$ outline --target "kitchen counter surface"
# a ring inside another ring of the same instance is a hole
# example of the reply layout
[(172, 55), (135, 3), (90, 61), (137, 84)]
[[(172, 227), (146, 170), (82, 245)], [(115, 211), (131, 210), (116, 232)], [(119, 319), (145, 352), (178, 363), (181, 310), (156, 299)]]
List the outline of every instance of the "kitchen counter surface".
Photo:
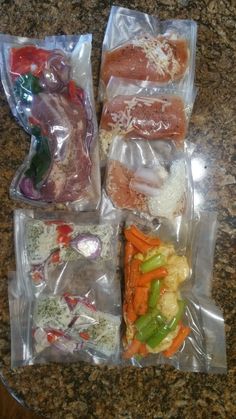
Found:
[[(233, 219), (236, 213), (235, 194), (235, 176), (234, 147), (236, 140), (236, 74), (235, 70), (236, 30), (236, 3), (228, 0), (206, 1), (156, 1), (117, 1), (116, 4), (155, 14), (161, 18), (193, 18), (199, 24), (196, 66), (196, 79), (198, 93), (189, 129), (189, 139), (196, 144), (195, 156), (195, 167), (201, 166), (201, 176), (196, 175), (196, 204), (202, 208), (218, 212), (219, 229), (217, 238), (213, 279), (213, 298), (223, 311), (226, 327), (228, 370), (227, 375), (212, 375), (178, 372), (169, 367), (155, 367), (140, 369), (127, 368), (123, 369), (90, 366), (86, 364), (60, 365), (27, 367), (14, 370), (10, 370), (10, 332), (7, 290), (7, 273), (15, 269), (12, 214), (19, 204), (10, 200), (8, 193), (10, 183), (17, 168), (28, 151), (29, 138), (17, 124), (11, 114), (2, 90), (0, 98), (1, 145), (0, 162), (1, 177), (0, 188), (0, 235), (0, 372), (4, 381), (15, 397), (35, 411), (48, 417), (57, 419), (90, 418), (192, 418), (236, 418), (235, 401), (235, 368), (233, 348), (235, 341), (235, 324), (233, 320), (235, 312), (235, 252)], [(93, 67), (95, 88), (98, 83), (100, 52), (104, 31), (110, 8), (110, 2), (97, 0), (83, 1), (49, 1), (22, 0), (8, 1), (0, 0), (0, 32), (35, 37), (53, 34), (92, 32), (94, 37), (93, 46)]]

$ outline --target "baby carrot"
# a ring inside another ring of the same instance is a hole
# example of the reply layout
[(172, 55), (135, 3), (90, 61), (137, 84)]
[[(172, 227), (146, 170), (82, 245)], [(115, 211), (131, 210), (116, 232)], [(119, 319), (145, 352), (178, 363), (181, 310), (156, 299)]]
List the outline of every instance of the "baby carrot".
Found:
[(160, 244), (160, 239), (156, 237), (152, 237), (145, 234), (134, 225), (131, 225), (130, 227), (130, 231), (131, 231), (133, 235), (145, 242), (147, 244), (153, 246), (159, 246)]
[(138, 315), (142, 315), (146, 314), (148, 307), (148, 301), (149, 291), (148, 287), (136, 287), (135, 290), (133, 304), (135, 313)]
[(145, 253), (152, 248), (152, 246), (146, 243), (132, 233), (130, 229), (125, 229), (124, 233), (126, 240), (130, 242), (139, 252), (144, 253)]
[(129, 323), (133, 324), (136, 320), (137, 319), (137, 315), (134, 310), (133, 304), (132, 302), (128, 302), (127, 304), (126, 313), (127, 321), (128, 319)]
[(145, 343), (142, 343), (139, 348), (139, 354), (143, 356), (144, 357), (149, 353), (147, 347)]
[(189, 327), (183, 326), (181, 323), (180, 329), (178, 334), (173, 340), (171, 345), (167, 350), (163, 351), (164, 356), (169, 357), (173, 356), (177, 351), (180, 347), (188, 335), (190, 334), (191, 330)]
[(136, 339), (133, 339), (133, 340), (130, 345), (127, 349), (123, 354), (123, 358), (126, 359), (132, 358), (134, 355), (139, 353), (139, 348), (141, 347), (142, 343)]
[(139, 269), (141, 262), (139, 259), (132, 259), (130, 266), (130, 287), (133, 288), (136, 286), (140, 276), (140, 272)]
[(157, 279), (164, 278), (168, 273), (167, 269), (163, 267), (161, 267), (154, 270), (144, 274), (140, 275), (137, 282), (137, 286), (141, 286), (142, 287), (148, 285), (152, 280)]

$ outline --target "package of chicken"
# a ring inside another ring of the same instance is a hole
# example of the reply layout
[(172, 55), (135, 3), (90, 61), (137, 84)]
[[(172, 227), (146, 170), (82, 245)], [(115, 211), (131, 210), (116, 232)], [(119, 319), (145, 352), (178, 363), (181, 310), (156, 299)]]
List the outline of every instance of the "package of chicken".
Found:
[(104, 217), (111, 218), (113, 213), (115, 217), (117, 210), (123, 220), (130, 214), (136, 214), (148, 220), (160, 220), (169, 224), (173, 230), (175, 235), (186, 229), (193, 216), (193, 184), (191, 172), (191, 157), (194, 147), (191, 143), (186, 142), (184, 151), (176, 150), (175, 146), (169, 142), (164, 141), (134, 140), (128, 141), (121, 137), (117, 136), (113, 140), (110, 150), (106, 171), (101, 204), (101, 211)]
[(110, 146), (114, 137), (120, 137), (128, 141), (134, 140), (157, 141), (167, 141), (171, 142), (179, 149), (183, 149), (184, 141), (187, 136), (187, 130), (196, 95), (196, 87), (184, 90), (171, 86), (162, 87), (155, 83), (121, 78), (111, 77), (106, 89), (106, 100), (104, 101), (99, 130), (99, 143), (101, 166), (105, 165), (107, 160)]
[(19, 199), (38, 206), (52, 205), (58, 208), (66, 208), (76, 210), (89, 210), (97, 208), (100, 197), (100, 184), (99, 157), (97, 141), (97, 126), (94, 101), (90, 58), (92, 36), (88, 35), (56, 36), (47, 37), (43, 40), (32, 39), (1, 35), (1, 49), (0, 58), (2, 83), (13, 114), (19, 123), (31, 137), (31, 144), (29, 152), (23, 163), (18, 169), (10, 187), (10, 194), (12, 198)]
[(100, 77), (100, 99), (103, 100), (105, 95), (107, 85), (111, 76), (156, 82), (162, 85), (170, 84), (190, 87), (193, 85), (194, 77), (197, 24), (192, 20), (171, 20), (161, 21), (156, 17), (137, 11), (121, 7), (112, 6), (104, 38)]

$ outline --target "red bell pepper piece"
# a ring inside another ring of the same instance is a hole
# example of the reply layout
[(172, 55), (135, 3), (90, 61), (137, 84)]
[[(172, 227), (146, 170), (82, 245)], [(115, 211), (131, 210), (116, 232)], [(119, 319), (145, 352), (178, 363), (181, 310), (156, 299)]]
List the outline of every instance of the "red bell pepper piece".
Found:
[(67, 224), (60, 224), (62, 225), (58, 225), (56, 229), (57, 229), (58, 233), (60, 233), (62, 235), (66, 235), (70, 234), (73, 230), (71, 226)]
[(89, 334), (86, 332), (80, 332), (79, 335), (82, 339), (87, 340), (91, 339), (90, 338)]
[(59, 337), (64, 336), (64, 333), (60, 331), (54, 330), (52, 330), (47, 332), (47, 339), (49, 343), (54, 343)]
[(10, 72), (17, 76), (19, 75), (23, 75), (30, 72), (35, 76), (39, 76), (42, 72), (45, 66), (46, 61), (51, 53), (51, 51), (39, 48), (33, 45), (27, 45), (20, 48), (12, 48), (10, 55)]
[(76, 84), (74, 80), (70, 80), (68, 84), (68, 89), (69, 99), (73, 102), (78, 104), (82, 104), (80, 103), (83, 102), (84, 98), (84, 94), (82, 89), (76, 86)]

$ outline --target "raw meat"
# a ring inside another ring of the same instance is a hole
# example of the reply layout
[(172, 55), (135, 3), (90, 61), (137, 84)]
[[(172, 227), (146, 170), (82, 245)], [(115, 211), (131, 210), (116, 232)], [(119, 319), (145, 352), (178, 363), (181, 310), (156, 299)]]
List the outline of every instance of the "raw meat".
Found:
[(133, 171), (129, 170), (126, 166), (119, 162), (114, 160), (110, 160), (108, 164), (107, 175), (106, 190), (108, 195), (112, 201), (115, 206), (121, 209), (138, 210), (142, 212), (147, 212), (147, 202), (145, 195), (130, 189), (130, 183), (132, 178), (134, 174)]
[(88, 185), (91, 169), (91, 163), (85, 141), (87, 124), (86, 119), (86, 112), (82, 104), (70, 102), (65, 94), (41, 93), (34, 98), (31, 111), (33, 118), (37, 119), (40, 123), (41, 131), (48, 137), (50, 144), (50, 148), (53, 155), (53, 160), (50, 172), (46, 180), (40, 189), (42, 200), (60, 202), (78, 200), (84, 194), (84, 189)]
[(100, 128), (109, 131), (113, 130), (117, 133), (124, 135), (127, 138), (139, 138), (151, 140), (164, 139), (169, 139), (177, 141), (183, 141), (186, 133), (187, 124), (183, 100), (178, 96), (169, 95), (154, 97), (148, 96), (144, 97), (128, 95), (130, 96), (119, 95), (114, 98), (106, 102), (104, 106), (101, 121)]
[(185, 39), (172, 39), (162, 36), (155, 38), (148, 35), (147, 36), (136, 40), (131, 43), (127, 43), (120, 47), (104, 53), (101, 72), (101, 78), (106, 86), (111, 76), (140, 80), (147, 80), (155, 82), (164, 83), (181, 79), (184, 75), (188, 66), (188, 59), (189, 55), (187, 43)]

